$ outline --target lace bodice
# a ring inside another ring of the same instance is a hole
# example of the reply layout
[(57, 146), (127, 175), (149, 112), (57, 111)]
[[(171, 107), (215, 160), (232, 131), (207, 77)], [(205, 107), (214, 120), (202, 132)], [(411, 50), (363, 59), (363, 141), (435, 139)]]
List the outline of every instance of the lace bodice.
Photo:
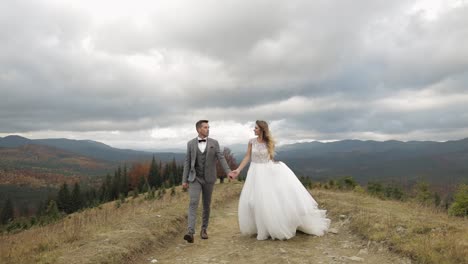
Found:
[(251, 162), (258, 163), (266, 163), (270, 161), (270, 158), (266, 144), (267, 143), (258, 143), (257, 138), (249, 139), (249, 143), (252, 144), (251, 161)]

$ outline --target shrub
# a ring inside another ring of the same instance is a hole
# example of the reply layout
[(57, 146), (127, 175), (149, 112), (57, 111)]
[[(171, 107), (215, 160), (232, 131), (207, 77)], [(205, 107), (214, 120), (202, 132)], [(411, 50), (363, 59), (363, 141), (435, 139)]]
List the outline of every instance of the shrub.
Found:
[(433, 194), (429, 189), (429, 184), (425, 182), (420, 182), (415, 186), (416, 200), (420, 203), (426, 205), (432, 205), (434, 202), (434, 198)]
[(356, 185), (353, 190), (355, 192), (360, 194), (364, 194), (365, 193), (365, 189), (360, 186), (361, 185)]
[(375, 182), (368, 182), (367, 189), (368, 193), (372, 195), (382, 197), (383, 193), (383, 188), (382, 184)]
[(466, 184), (461, 184), (457, 189), (456, 193), (455, 194), (455, 199), (453, 203), (450, 207), (449, 210), (449, 214), (455, 216), (468, 216), (468, 185)]

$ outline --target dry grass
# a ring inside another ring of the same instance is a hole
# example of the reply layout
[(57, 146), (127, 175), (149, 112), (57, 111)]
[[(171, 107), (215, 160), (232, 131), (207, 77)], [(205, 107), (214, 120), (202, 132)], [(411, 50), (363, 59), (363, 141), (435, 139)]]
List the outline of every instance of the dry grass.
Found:
[(378, 242), (394, 251), (411, 258), (419, 263), (468, 263), (468, 221), (462, 218), (450, 217), (445, 213), (439, 212), (433, 208), (424, 207), (414, 203), (393, 201), (385, 201), (363, 194), (314, 189), (312, 194), (323, 207), (327, 209), (329, 214), (335, 216), (342, 214), (350, 216), (350, 226), (352, 230), (367, 239)]
[[(17, 234), (4, 235), (0, 237), (0, 263), (125, 263), (135, 255), (146, 251), (151, 247), (162, 246), (168, 238), (185, 230), (188, 202), (188, 193), (184, 193), (179, 186), (174, 197), (170, 195), (170, 191), (160, 200), (145, 200), (142, 195), (135, 199), (130, 198), (117, 209), (113, 201), (100, 207), (73, 214), (54, 224), (42, 227), (35, 227)], [(239, 196), (243, 184), (236, 182), (215, 185), (212, 204), (213, 208), (224, 203), (226, 199), (231, 199)]]
[[(101, 209), (96, 208), (73, 214), (57, 223), (42, 227), (35, 227), (17, 234), (0, 236), (0, 263), (126, 263), (134, 257), (157, 247), (163, 247), (167, 241), (172, 241), (173, 236), (185, 231), (188, 200), (188, 193), (183, 193), (178, 187), (176, 196), (171, 196), (169, 190), (162, 200), (143, 200), (143, 195), (135, 199), (130, 198), (117, 209), (114, 202), (102, 205)], [(350, 217), (349, 227), (355, 232), (370, 240), (374, 241), (420, 263), (468, 263), (468, 221), (460, 218), (450, 217), (433, 209), (414, 204), (394, 201), (385, 201), (362, 194), (315, 189), (311, 192), (322, 207), (326, 208), (331, 216), (336, 219), (339, 215), (344, 214)], [(212, 207), (223, 206), (226, 200), (238, 199), (243, 183), (233, 182), (215, 186)]]

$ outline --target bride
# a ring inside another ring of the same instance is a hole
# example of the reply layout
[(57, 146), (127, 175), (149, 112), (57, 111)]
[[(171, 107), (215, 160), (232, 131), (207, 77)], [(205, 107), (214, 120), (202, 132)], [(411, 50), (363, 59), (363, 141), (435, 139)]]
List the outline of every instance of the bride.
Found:
[(247, 153), (237, 169), (230, 173), (230, 177), (237, 177), (244, 167), (251, 161), (246, 180), (240, 196), (238, 212), (240, 230), (243, 235), (250, 235), (257, 234), (257, 240), (264, 240), (269, 238), (282, 240), (291, 238), (296, 235), (296, 229), (309, 234), (321, 236), (326, 233), (330, 225), (330, 219), (326, 218), (326, 210), (318, 209), (317, 203), (291, 170), (284, 163), (274, 161), (274, 141), (269, 131), (268, 124), (264, 121), (257, 120), (254, 132), (257, 137), (249, 140)]

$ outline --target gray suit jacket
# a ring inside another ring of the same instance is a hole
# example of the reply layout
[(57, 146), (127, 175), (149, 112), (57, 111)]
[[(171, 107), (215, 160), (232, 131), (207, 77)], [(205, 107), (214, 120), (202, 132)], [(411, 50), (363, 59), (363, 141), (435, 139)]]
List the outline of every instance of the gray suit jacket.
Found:
[[(216, 160), (219, 160), (227, 175), (231, 170), (228, 165), (223, 154), (220, 150), (219, 143), (215, 140), (211, 138), (207, 138), (206, 150), (205, 173), (205, 179), (206, 183), (216, 183)], [(198, 140), (199, 139), (195, 138), (187, 142), (187, 148), (186, 157), (184, 165), (183, 176), (182, 183), (193, 182), (196, 176), (195, 163), (196, 159), (198, 144)]]

